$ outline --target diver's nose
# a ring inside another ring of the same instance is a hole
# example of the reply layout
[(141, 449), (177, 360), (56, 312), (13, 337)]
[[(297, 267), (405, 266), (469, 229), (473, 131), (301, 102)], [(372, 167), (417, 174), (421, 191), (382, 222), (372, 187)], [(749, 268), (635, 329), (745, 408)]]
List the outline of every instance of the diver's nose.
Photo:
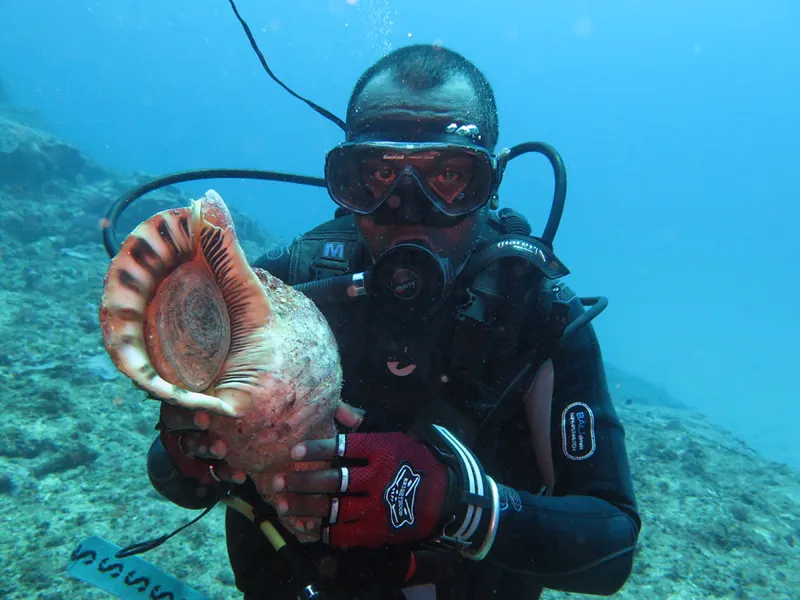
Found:
[(409, 175), (400, 180), (392, 195), (387, 202), (390, 207), (395, 210), (398, 221), (405, 223), (420, 223), (424, 221), (427, 198), (421, 193), (417, 184)]

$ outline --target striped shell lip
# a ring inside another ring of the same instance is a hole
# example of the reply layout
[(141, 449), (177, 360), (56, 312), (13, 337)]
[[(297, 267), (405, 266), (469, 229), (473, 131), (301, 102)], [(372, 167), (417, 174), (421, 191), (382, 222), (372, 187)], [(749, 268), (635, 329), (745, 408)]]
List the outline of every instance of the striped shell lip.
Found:
[(238, 243), (230, 215), (222, 199), (213, 190), (187, 208), (165, 210), (139, 225), (127, 238), (107, 271), (100, 313), (104, 344), (116, 367), (155, 398), (192, 409), (201, 409), (228, 416), (239, 416), (248, 408), (249, 395), (257, 384), (259, 367), (265, 361), (261, 333), (270, 320), (271, 311), (262, 285), (250, 268)]

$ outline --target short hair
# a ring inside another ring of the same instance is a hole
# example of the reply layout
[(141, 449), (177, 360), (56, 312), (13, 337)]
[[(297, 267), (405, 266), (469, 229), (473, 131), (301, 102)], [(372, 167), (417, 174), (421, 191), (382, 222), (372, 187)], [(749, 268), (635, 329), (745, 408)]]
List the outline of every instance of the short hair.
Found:
[(438, 45), (422, 44), (401, 47), (383, 57), (365, 71), (355, 85), (349, 100), (346, 119), (349, 125), (355, 118), (356, 101), (368, 83), (377, 77), (386, 74), (391, 75), (394, 81), (404, 86), (411, 91), (422, 91), (434, 89), (445, 85), (455, 77), (460, 75), (465, 77), (476, 95), (479, 104), (478, 125), (484, 136), (483, 143), (492, 150), (498, 142), (499, 130), (496, 102), (493, 90), (487, 78), (474, 64), (458, 53)]

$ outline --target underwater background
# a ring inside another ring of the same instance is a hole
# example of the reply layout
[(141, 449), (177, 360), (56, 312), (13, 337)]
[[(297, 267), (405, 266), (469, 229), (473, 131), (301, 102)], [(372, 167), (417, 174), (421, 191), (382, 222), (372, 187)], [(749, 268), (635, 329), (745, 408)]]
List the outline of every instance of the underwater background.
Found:
[[(634, 574), (617, 598), (800, 598), (800, 322), (794, 305), (800, 291), (800, 189), (797, 178), (800, 149), (800, 5), (793, 1), (671, 2), (443, 2), (360, 0), (270, 2), (241, 0), (237, 3), (274, 72), (291, 88), (342, 117), (356, 77), (383, 54), (408, 43), (440, 43), (462, 53), (488, 75), (498, 98), (501, 147), (537, 139), (554, 145), (565, 159), (569, 177), (567, 206), (554, 249), (572, 272), (567, 281), (580, 295), (607, 295), (611, 307), (595, 322), (608, 366), (609, 380), (627, 436), (644, 525)], [(325, 152), (343, 139), (340, 131), (267, 78), (226, 0), (172, 2), (0, 0), (0, 408), (0, 598), (108, 598), (65, 574), (70, 554), (82, 538), (96, 534), (123, 545), (165, 533), (195, 515), (164, 502), (148, 483), (144, 463), (159, 408), (116, 372), (103, 350), (96, 312), (108, 259), (101, 245), (101, 220), (113, 199), (149, 178), (179, 170), (218, 167), (263, 168), (320, 176)], [(272, 183), (212, 181), (155, 192), (126, 212), (120, 235), (163, 207), (184, 205), (213, 186), (228, 202), (252, 260), (275, 239), (287, 240), (332, 216), (334, 205), (324, 191)], [(226, 557), (220, 509), (145, 558), (214, 599), (237, 598)], [(525, 158), (512, 163), (501, 187), (501, 204), (524, 212), (540, 232), (548, 212), (553, 180), (545, 159)], [(544, 598), (580, 597), (548, 591)]]

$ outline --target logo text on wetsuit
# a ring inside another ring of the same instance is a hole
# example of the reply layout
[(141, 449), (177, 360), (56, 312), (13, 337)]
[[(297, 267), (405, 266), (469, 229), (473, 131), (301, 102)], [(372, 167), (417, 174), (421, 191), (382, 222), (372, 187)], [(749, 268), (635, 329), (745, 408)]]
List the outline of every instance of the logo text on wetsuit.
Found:
[(575, 402), (566, 407), (562, 413), (562, 447), (564, 455), (571, 460), (584, 460), (592, 456), (595, 451), (594, 415), (591, 409), (587, 404), (580, 402)]
[(323, 257), (329, 258), (333, 258), (344, 259), (344, 243), (340, 242), (325, 242), (323, 249)]
[(513, 239), (508, 240), (504, 240), (497, 243), (497, 248), (512, 247), (516, 250), (533, 254), (533, 255), (538, 257), (542, 262), (546, 262), (548, 260), (540, 247), (532, 243), (523, 240)]

